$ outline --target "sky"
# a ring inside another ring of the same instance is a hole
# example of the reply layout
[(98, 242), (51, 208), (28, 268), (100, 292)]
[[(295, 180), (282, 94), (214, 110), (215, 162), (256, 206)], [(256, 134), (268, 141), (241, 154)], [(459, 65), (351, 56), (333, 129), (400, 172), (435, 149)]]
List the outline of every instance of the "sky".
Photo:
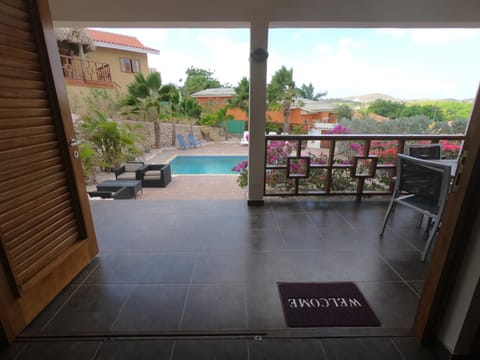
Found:
[[(293, 69), (293, 76), (297, 87), (311, 83), (317, 92), (328, 90), (327, 98), (335, 98), (355, 96), (373, 93), (383, 93), (403, 100), (416, 99), (470, 99), (475, 97), (480, 80), (480, 29), (270, 29), (269, 34), (269, 55), (267, 65), (267, 81), (282, 65)], [(109, 29), (105, 28), (101, 30), (135, 36), (145, 45), (160, 50), (160, 55), (148, 55), (149, 66), (161, 72), (162, 82), (181, 85), (186, 76), (185, 71), (191, 66), (211, 71), (222, 84), (236, 86), (243, 76), (249, 76), (249, 29)]]

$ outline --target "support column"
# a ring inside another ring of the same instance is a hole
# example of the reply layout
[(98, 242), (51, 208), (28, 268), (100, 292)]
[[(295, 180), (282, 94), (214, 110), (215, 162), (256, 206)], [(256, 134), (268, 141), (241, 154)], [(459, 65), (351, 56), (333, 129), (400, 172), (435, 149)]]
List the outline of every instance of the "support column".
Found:
[(251, 23), (250, 36), (250, 85), (249, 108), (249, 163), (248, 186), (248, 205), (263, 205), (265, 149), (266, 109), (266, 97), (268, 42), (268, 22), (254, 22)]

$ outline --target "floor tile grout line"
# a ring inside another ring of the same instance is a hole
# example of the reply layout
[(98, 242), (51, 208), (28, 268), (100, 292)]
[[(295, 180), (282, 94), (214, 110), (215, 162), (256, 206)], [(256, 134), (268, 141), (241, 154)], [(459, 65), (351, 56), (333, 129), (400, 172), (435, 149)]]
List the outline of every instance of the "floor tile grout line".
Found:
[(101, 349), (104, 343), (102, 342), (100, 342), (97, 346), (97, 347), (90, 360), (95, 360)]
[(72, 291), (72, 292), (58, 308), (53, 314), (47, 322), (41, 327), (40, 331), (42, 331), (46, 329), (51, 323), (59, 313), (64, 307), (69, 300), (76, 294), (83, 285), (73, 285), (71, 286), (77, 288)]
[(277, 234), (278, 235), (280, 236), (282, 243), (285, 249), (288, 250), (288, 245), (284, 237), (279, 224), (277, 216), (276, 216), (274, 211), (272, 209), (272, 215), (274, 219), (275, 227), (274, 231), (275, 230)]
[(380, 254), (377, 255), (382, 259), (382, 260), (401, 280), (418, 298), (420, 296), (414, 288), (409, 284), (407, 280), (405, 280), (395, 268)]
[(325, 360), (328, 360), (328, 357), (323, 343), (323, 339), (320, 339), (320, 344), (322, 351)]
[(125, 308), (133, 293), (138, 287), (140, 285), (136, 284), (138, 285), (126, 285), (131, 288), (130, 289), (128, 294), (125, 299), (125, 300), (121, 306), (115, 318), (110, 327), (110, 330), (113, 330), (114, 326), (117, 322), (120, 316)]
[(175, 350), (177, 342), (178, 341), (174, 340), (173, 343), (170, 354), (169, 360), (172, 360), (173, 358), (173, 357)]
[(193, 279), (197, 264), (198, 260), (198, 257), (192, 267), (192, 269), (188, 285), (187, 292), (185, 296), (185, 300), (183, 306), (182, 311), (179, 322), (178, 329), (180, 330), (182, 327), (187, 305), (189, 298), (191, 288), (193, 284)]
[(243, 284), (243, 291), (244, 301), (245, 317), (246, 329), (250, 328), (249, 327), (248, 308), (248, 303), (247, 288), (248, 284), (249, 283), (245, 282)]
[(402, 360), (406, 360), (405, 356), (403, 354), (397, 345), (393, 338), (389, 338), (390, 340), (390, 341), (394, 347), (399, 353)]

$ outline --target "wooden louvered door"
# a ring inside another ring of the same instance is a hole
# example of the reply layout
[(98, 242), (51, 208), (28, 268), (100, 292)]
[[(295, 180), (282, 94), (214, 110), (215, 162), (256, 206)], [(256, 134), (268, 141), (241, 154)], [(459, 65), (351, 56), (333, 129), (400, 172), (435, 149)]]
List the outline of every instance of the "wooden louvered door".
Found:
[(47, 0), (0, 0), (0, 320), (2, 329), (8, 341), (12, 341), (28, 324), (88, 263), (98, 251), (95, 235), (78, 153), (78, 147), (70, 143), (74, 134), (53, 26), (50, 18)]

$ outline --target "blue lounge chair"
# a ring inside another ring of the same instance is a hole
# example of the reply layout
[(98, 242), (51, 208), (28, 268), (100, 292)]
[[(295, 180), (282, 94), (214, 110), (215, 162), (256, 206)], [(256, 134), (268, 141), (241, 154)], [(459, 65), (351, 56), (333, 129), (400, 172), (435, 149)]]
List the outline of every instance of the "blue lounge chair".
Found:
[(178, 134), (177, 136), (177, 140), (180, 148), (184, 149), (185, 150), (187, 146), (185, 142), (185, 140), (183, 136), (184, 135)]
[(200, 140), (196, 140), (192, 132), (188, 134), (188, 139), (190, 147), (192, 147), (196, 148), (198, 144), (198, 146), (202, 146), (202, 142)]

